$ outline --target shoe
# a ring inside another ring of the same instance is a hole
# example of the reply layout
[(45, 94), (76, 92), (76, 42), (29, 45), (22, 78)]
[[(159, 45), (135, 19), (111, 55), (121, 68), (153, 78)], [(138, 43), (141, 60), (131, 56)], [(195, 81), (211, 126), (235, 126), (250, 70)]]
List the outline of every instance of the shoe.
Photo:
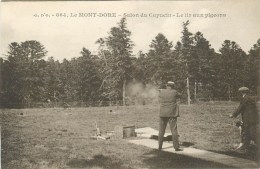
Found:
[(184, 150), (180, 148), (176, 148), (175, 151), (182, 151)]

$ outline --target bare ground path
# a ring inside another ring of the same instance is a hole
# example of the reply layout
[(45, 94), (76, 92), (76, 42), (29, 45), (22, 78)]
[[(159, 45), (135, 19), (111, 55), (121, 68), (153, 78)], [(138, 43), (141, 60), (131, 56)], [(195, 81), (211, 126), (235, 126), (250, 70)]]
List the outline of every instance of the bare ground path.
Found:
[[(173, 150), (172, 144), (165, 142), (164, 142), (162, 151), (176, 154), (190, 157), (203, 160), (210, 162), (221, 164), (232, 167), (237, 168), (257, 168), (257, 163), (251, 160), (246, 159), (242, 158), (234, 157), (222, 154), (212, 152), (204, 150), (197, 149), (189, 147), (183, 149), (183, 151), (179, 151), (177, 152)], [(138, 139), (134, 140), (129, 140), (129, 142), (135, 144), (144, 146), (149, 147), (153, 149), (157, 149), (158, 147), (158, 143), (156, 140), (148, 139)]]

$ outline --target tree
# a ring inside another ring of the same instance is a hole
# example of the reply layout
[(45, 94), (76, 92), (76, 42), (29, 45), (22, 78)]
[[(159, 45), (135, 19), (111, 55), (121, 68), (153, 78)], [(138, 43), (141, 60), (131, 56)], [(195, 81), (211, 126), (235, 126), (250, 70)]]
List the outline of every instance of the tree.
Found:
[[(103, 81), (102, 86), (106, 88), (104, 91), (106, 92), (105, 94), (110, 100), (111, 98), (118, 99), (123, 99), (123, 105), (125, 105), (126, 89), (127, 82), (131, 79), (131, 71), (132, 65), (131, 58), (133, 43), (130, 38), (131, 32), (127, 29), (126, 24), (126, 18), (122, 18), (119, 23), (117, 27), (112, 27), (107, 38), (103, 39), (100, 39), (96, 42), (101, 45), (106, 46), (106, 49), (102, 50), (102, 54), (101, 58), (105, 64), (106, 76)], [(107, 82), (108, 78), (110, 83)]]
[(92, 55), (90, 51), (84, 47), (83, 48), (81, 52), (81, 56), (73, 63), (74, 69), (74, 76), (73, 74), (74, 81), (74, 85), (77, 92), (76, 97), (77, 95), (77, 100), (81, 101), (82, 102), (89, 102), (96, 101), (100, 99), (99, 94), (99, 88), (101, 83), (101, 79), (99, 75), (99, 59), (96, 55)]
[(228, 40), (225, 40), (220, 49), (221, 57), (221, 65), (220, 63), (221, 68), (220, 75), (221, 73), (222, 83), (224, 85), (222, 89), (225, 93), (223, 94), (228, 97), (230, 101), (235, 97), (239, 96), (238, 95), (237, 89), (245, 84), (246, 81), (245, 76), (246, 71), (245, 67), (246, 55), (245, 53), (236, 42)]
[(55, 61), (53, 57), (49, 57), (47, 61), (46, 68), (45, 67), (44, 78), (43, 76), (44, 81), (45, 95), (46, 101), (49, 100), (53, 102), (55, 102), (55, 104), (61, 100), (61, 93), (63, 85), (60, 79), (60, 73), (59, 75), (60, 68), (60, 64), (58, 60)]
[(24, 65), (19, 65), (23, 67), (21, 71), (23, 72), (22, 80), (23, 86), (22, 90), (25, 103), (29, 103), (42, 101), (43, 97), (42, 97), (41, 93), (43, 93), (43, 82), (42, 75), (45, 65), (45, 61), (41, 59), (46, 56), (47, 52), (44, 47), (40, 42), (33, 40), (29, 41), (26, 41), (21, 43), (21, 51), (20, 55), (22, 56)]
[(3, 60), (0, 56), (0, 96), (2, 99), (1, 95), (2, 97), (3, 87), (3, 79), (2, 75), (3, 69)]
[(182, 54), (182, 43), (179, 41), (178, 40), (174, 48), (173, 53), (173, 54), (175, 58), (174, 72), (175, 77), (176, 87), (181, 94), (182, 96), (182, 100), (187, 100), (187, 70), (186, 61)]
[[(197, 93), (197, 91), (201, 92), (198, 94), (205, 95), (202, 97), (213, 97), (209, 95), (213, 94), (212, 93), (212, 87), (214, 82), (213, 78), (215, 77), (215, 73), (213, 65), (214, 59), (214, 50), (209, 47), (211, 46), (209, 43), (203, 36), (202, 32), (197, 32), (194, 36), (193, 58), (196, 58), (193, 63), (193, 68), (194, 66), (193, 73), (193, 78), (195, 83), (194, 86), (194, 99), (196, 99)], [(201, 90), (198, 89), (200, 86)]]
[[(252, 48), (251, 48), (249, 52), (248, 59), (246, 61), (246, 74), (247, 79), (246, 84), (255, 94), (257, 91), (257, 87), (260, 83), (259, 78), (260, 60), (260, 39), (258, 39), (256, 44), (254, 44)], [(260, 92), (259, 90), (258, 88), (258, 92)]]
[(22, 83), (21, 78), (22, 72), (19, 70), (23, 68), (21, 67), (17, 67), (19, 66), (22, 59), (20, 54), (21, 48), (19, 43), (14, 42), (8, 45), (8, 51), (6, 55), (7, 59), (3, 61), (3, 89), (4, 93), (3, 94), (3, 99), (4, 97), (3, 104), (7, 107), (11, 107), (16, 105), (13, 104), (18, 104), (22, 102), (23, 98), (22, 99), (22, 94), (20, 90), (22, 87)]
[(133, 75), (136, 81), (141, 82), (144, 86), (152, 81), (151, 80), (152, 75), (150, 68), (151, 70), (151, 63), (149, 59), (147, 54), (146, 54), (139, 50), (137, 58), (133, 57), (132, 59), (133, 67), (134, 65), (133, 71)]
[(167, 38), (161, 33), (159, 33), (152, 41), (150, 45), (150, 49), (148, 53), (148, 57), (149, 61), (148, 63), (151, 63), (148, 68), (151, 73), (151, 77), (152, 81), (155, 85), (160, 86), (170, 80), (173, 80), (173, 76), (174, 59), (172, 53), (173, 55), (171, 48), (173, 47), (172, 42), (169, 42)]
[(60, 92), (61, 100), (64, 102), (68, 102), (77, 101), (75, 95), (76, 97), (76, 92), (73, 87), (73, 85), (75, 82), (74, 74), (74, 70), (72, 69), (72, 65), (71, 61), (66, 60), (68, 59), (62, 59), (64, 60), (60, 63), (59, 74), (59, 78), (62, 85), (62, 88)]
[(183, 28), (181, 40), (182, 47), (181, 49), (181, 53), (180, 53), (186, 67), (186, 75), (185, 75), (187, 79), (187, 97), (188, 105), (190, 105), (191, 98), (190, 91), (190, 82), (189, 82), (191, 77), (193, 77), (193, 73), (192, 75), (193, 69), (192, 71), (194, 64), (195, 66), (194, 61), (196, 62), (196, 58), (192, 58), (193, 41), (192, 34), (193, 33), (189, 32), (188, 28), (189, 22), (190, 24), (189, 20), (183, 23)]
[(41, 59), (46, 56), (47, 52), (44, 46), (40, 42), (32, 40), (34, 41), (27, 41), (19, 43), (14, 42), (8, 45), (7, 60), (5, 64), (5, 69), (3, 74), (5, 80), (4, 85), (5, 91), (5, 96), (9, 103), (17, 104), (29, 104), (35, 101), (40, 101), (43, 99), (41, 93), (43, 90), (43, 86), (42, 75), (45, 64), (45, 62)]

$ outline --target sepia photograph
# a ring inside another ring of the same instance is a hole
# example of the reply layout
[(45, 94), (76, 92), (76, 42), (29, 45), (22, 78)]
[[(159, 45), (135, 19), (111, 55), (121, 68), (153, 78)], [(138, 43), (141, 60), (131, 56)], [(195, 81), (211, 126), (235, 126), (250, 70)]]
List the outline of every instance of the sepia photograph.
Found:
[(259, 21), (260, 11), (260, 0), (246, 1), (242, 0), (182, 1), (40, 1), (13, 1), (5, 0), (0, 3), (0, 140), (1, 154), (0, 168), (7, 169), (158, 169), (185, 168), (260, 168), (260, 126), (259, 122), (260, 100), (260, 25)]

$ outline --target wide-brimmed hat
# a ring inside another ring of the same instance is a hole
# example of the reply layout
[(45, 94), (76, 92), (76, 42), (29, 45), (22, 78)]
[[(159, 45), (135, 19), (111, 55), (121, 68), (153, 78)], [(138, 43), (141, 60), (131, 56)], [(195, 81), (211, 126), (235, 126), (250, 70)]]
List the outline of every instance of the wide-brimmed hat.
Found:
[(250, 90), (246, 87), (242, 87), (237, 90), (241, 92), (249, 91)]
[(166, 85), (168, 86), (172, 86), (176, 84), (175, 83), (171, 81), (168, 81)]

